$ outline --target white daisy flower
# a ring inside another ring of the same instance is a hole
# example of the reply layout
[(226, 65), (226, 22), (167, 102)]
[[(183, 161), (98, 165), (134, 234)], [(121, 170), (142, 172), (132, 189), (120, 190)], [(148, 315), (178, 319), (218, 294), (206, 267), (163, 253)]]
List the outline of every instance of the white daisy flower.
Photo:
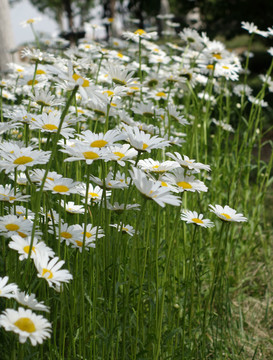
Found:
[(108, 63), (107, 66), (107, 71), (110, 77), (115, 84), (123, 86), (129, 86), (134, 83), (135, 79), (133, 76), (134, 75), (134, 71), (131, 71), (125, 68), (123, 68), (118, 64)]
[(149, 103), (140, 103), (135, 106), (134, 105), (131, 109), (135, 114), (139, 114), (149, 118), (154, 118), (155, 116), (159, 116), (164, 114), (164, 110), (158, 107), (152, 102), (147, 102)]
[(163, 90), (165, 89), (158, 89), (156, 90), (152, 90), (149, 95), (149, 97), (151, 97), (155, 100), (157, 101), (162, 100), (167, 100), (168, 96), (168, 93)]
[(134, 148), (130, 148), (130, 145), (128, 144), (124, 144), (120, 146), (113, 146), (109, 147), (110, 152), (112, 152), (117, 158), (112, 160), (117, 161), (118, 164), (122, 166), (125, 166), (125, 161), (133, 162), (132, 159), (132, 158), (136, 157), (138, 153)]
[(235, 212), (237, 211), (233, 209), (226, 205), (223, 207), (220, 205), (216, 205), (214, 206), (210, 204), (209, 207), (211, 212), (215, 213), (221, 220), (228, 222), (244, 222), (248, 221), (246, 217), (243, 216), (243, 214)]
[(82, 205), (75, 205), (75, 203), (71, 201), (68, 201), (66, 204), (61, 198), (61, 205), (65, 210), (65, 211), (70, 213), (73, 214), (83, 214), (84, 212), (84, 206)]
[(48, 320), (44, 318), (40, 315), (37, 315), (30, 310), (19, 307), (18, 311), (11, 309), (7, 309), (1, 314), (0, 319), (0, 326), (4, 327), (6, 331), (12, 331), (18, 334), (20, 343), (25, 343), (28, 338), (30, 339), (32, 345), (36, 347), (37, 343), (42, 344), (45, 339), (50, 337), (51, 325)]
[(54, 106), (62, 104), (60, 99), (56, 99), (55, 95), (51, 94), (50, 90), (48, 89), (42, 90), (44, 89), (34, 89), (34, 94), (32, 94), (30, 95), (31, 99), (39, 105), (42, 106)]
[[(13, 235), (19, 235), (24, 238), (31, 235), (33, 224), (32, 220), (26, 219), (22, 218), (24, 217), (18, 217), (15, 215), (8, 215), (0, 217), (0, 233), (7, 238), (11, 237)], [(41, 233), (36, 231), (36, 235)]]
[(35, 296), (35, 294), (30, 294), (30, 295), (24, 292), (17, 291), (15, 295), (15, 300), (22, 305), (27, 307), (33, 310), (49, 312), (49, 307), (45, 305), (43, 301), (42, 302), (38, 302)]
[(107, 103), (104, 98), (104, 101), (99, 103), (95, 101), (88, 101), (88, 107), (95, 113), (96, 117), (95, 116), (94, 119), (95, 121), (97, 116), (97, 118), (100, 118), (100, 121), (104, 122), (106, 120), (104, 119), (107, 115), (107, 112), (109, 117), (113, 116), (116, 114), (116, 110), (112, 107), (109, 108), (108, 103)]
[[(56, 226), (56, 233), (58, 237), (60, 234), (60, 238), (61, 242), (65, 241), (66, 243), (66, 245), (70, 245), (72, 242), (81, 237), (81, 231), (78, 227), (77, 225), (68, 225), (67, 223), (63, 223), (59, 229), (59, 226), (55, 224)], [(55, 232), (51, 229), (49, 229), (50, 234)]]
[(199, 214), (195, 211), (183, 210), (181, 213), (181, 220), (186, 221), (187, 225), (188, 224), (192, 223), (202, 227), (209, 228), (214, 226), (213, 222), (212, 222), (208, 219), (203, 219), (203, 214)]
[(11, 184), (6, 184), (5, 186), (1, 185), (0, 186), (0, 201), (9, 202), (9, 203), (13, 203), (16, 201), (21, 201), (25, 202), (29, 200), (30, 196), (31, 195), (22, 195), (22, 193), (18, 190), (20, 189), (16, 189), (16, 193), (15, 194), (15, 189), (11, 187)]
[(16, 293), (18, 289), (18, 286), (14, 283), (7, 284), (9, 277), (7, 276), (3, 277), (0, 277), (0, 297), (13, 298), (14, 298)]
[(198, 51), (201, 51), (204, 47), (204, 40), (198, 33), (195, 29), (185, 28), (179, 34), (179, 35), (181, 38), (183, 40), (192, 48)]
[(35, 23), (39, 22), (43, 19), (40, 17), (33, 17), (35, 18), (31, 18), (24, 21), (19, 24), (23, 27), (23, 28), (34, 24)]
[(119, 224), (110, 224), (111, 227), (114, 227), (118, 229), (118, 231), (122, 231), (122, 233), (127, 234), (131, 236), (134, 236), (135, 232), (135, 229), (130, 225), (129, 224), (125, 225), (121, 223)]
[(234, 81), (239, 79), (239, 74), (241, 71), (241, 66), (238, 64), (233, 64), (227, 61), (222, 61), (220, 62), (215, 64), (214, 75), (215, 77), (222, 76), (226, 78), (227, 80), (231, 80)]
[(168, 141), (164, 139), (157, 136), (152, 136), (149, 134), (147, 134), (143, 131), (139, 130), (139, 128), (135, 126), (133, 127), (128, 126), (124, 124), (125, 129), (123, 132), (126, 137), (126, 139), (134, 148), (140, 152), (151, 152), (152, 149), (156, 149), (165, 147), (170, 145)]
[(150, 172), (158, 173), (162, 174), (168, 171), (171, 171), (176, 168), (180, 166), (179, 165), (176, 161), (165, 161), (161, 162), (157, 160), (153, 160), (152, 158), (148, 158), (149, 159), (140, 160), (138, 163), (138, 165), (143, 171)]
[[(101, 201), (103, 193), (103, 189), (102, 189), (98, 186), (93, 187), (93, 185), (91, 184), (89, 184), (88, 191), (88, 204), (91, 204), (91, 202), (98, 203)], [(83, 197), (85, 197), (86, 193), (86, 184), (82, 183), (79, 187), (79, 194)], [(111, 191), (106, 191), (106, 197), (110, 197), (111, 195)], [(85, 202), (85, 198), (81, 201), (84, 203)]]
[[(45, 173), (45, 169), (34, 169), (36, 170), (32, 170), (29, 172), (30, 178), (32, 182), (41, 184), (43, 180)], [(54, 171), (49, 171), (47, 174), (46, 181), (54, 181), (62, 178), (62, 175)]]
[(246, 84), (237, 84), (239, 85), (235, 85), (233, 89), (234, 94), (241, 97), (243, 95), (250, 96), (252, 93), (253, 89), (249, 86)]
[(73, 279), (73, 277), (68, 270), (64, 269), (60, 269), (66, 261), (60, 260), (57, 256), (52, 259), (45, 253), (38, 252), (34, 260), (34, 263), (38, 272), (37, 276), (40, 278), (44, 278), (48, 283), (49, 286), (54, 288), (58, 291), (62, 283), (66, 282), (66, 283)]
[(217, 121), (216, 119), (212, 119), (212, 123), (213, 123), (217, 126), (221, 127), (224, 130), (230, 132), (235, 132), (234, 128), (229, 124), (228, 124), (221, 120)]
[(4, 168), (6, 173), (12, 172), (15, 168), (19, 171), (25, 171), (27, 167), (31, 167), (38, 164), (46, 164), (49, 160), (51, 152), (49, 151), (35, 150), (31, 147), (24, 147), (20, 148), (18, 145), (14, 144), (12, 146), (12, 151), (6, 152), (1, 148), (0, 155), (4, 159), (0, 161), (0, 167)]
[(117, 86), (114, 88), (108, 89), (108, 90), (103, 88), (102, 90), (102, 94), (104, 95), (107, 100), (108, 105), (114, 97), (115, 98), (119, 98), (125, 96), (128, 90), (128, 88), (124, 86)]
[(94, 133), (89, 130), (84, 131), (80, 134), (77, 136), (82, 139), (83, 143), (87, 143), (91, 148), (102, 148), (106, 146), (114, 145), (114, 143), (120, 140), (124, 140), (124, 135), (114, 129), (110, 130), (108, 130), (105, 134), (101, 133), (97, 134), (98, 133)]
[(181, 192), (185, 191), (196, 192), (194, 191), (201, 192), (206, 192), (209, 190), (208, 189), (202, 181), (198, 180), (193, 176), (189, 176), (185, 175), (185, 172), (183, 168), (176, 168), (169, 174), (165, 174), (162, 178), (161, 180), (176, 186), (180, 193)]
[(68, 195), (73, 193), (76, 194), (78, 193), (78, 188), (79, 182), (75, 182), (70, 178), (61, 178), (59, 179), (46, 181), (43, 190), (46, 191), (50, 191), (54, 194)]
[(90, 165), (96, 160), (111, 160), (116, 159), (116, 156), (112, 154), (109, 150), (102, 148), (90, 148), (90, 145), (80, 142), (75, 142), (75, 143), (74, 147), (66, 146), (64, 147), (66, 148), (59, 150), (71, 156), (63, 161), (76, 161), (83, 160), (87, 163), (86, 164)]
[(199, 173), (201, 169), (202, 170), (210, 171), (211, 169), (209, 165), (204, 164), (200, 163), (196, 163), (195, 160), (191, 159), (189, 159), (189, 157), (185, 155), (184, 154), (182, 159), (182, 155), (177, 152), (176, 152), (173, 154), (169, 152), (167, 152), (166, 155), (170, 157), (175, 161), (181, 166), (186, 169), (188, 169), (196, 173)]
[[(20, 172), (16, 174), (16, 181), (17, 185), (27, 186), (26, 185), (28, 184), (28, 180), (25, 173), (21, 172)], [(14, 181), (15, 181), (15, 174), (13, 173), (11, 173), (7, 176)]]
[(122, 174), (118, 171), (116, 174), (115, 180), (113, 177), (114, 176), (113, 172), (110, 171), (104, 181), (99, 178), (92, 175), (90, 175), (90, 180), (97, 184), (98, 185), (102, 188), (105, 186), (105, 188), (110, 190), (113, 189), (121, 189), (128, 188), (128, 185), (130, 181), (130, 179), (128, 176), (126, 180), (126, 178), (125, 174)]
[(244, 29), (248, 31), (250, 35), (251, 34), (254, 33), (260, 35), (264, 37), (268, 37), (268, 35), (269, 35), (267, 31), (263, 31), (259, 30), (257, 26), (252, 22), (251, 23), (243, 21), (242, 20), (241, 25), (242, 29)]
[(263, 99), (259, 99), (253, 96), (248, 96), (248, 99), (249, 101), (257, 106), (266, 107), (268, 106), (268, 102), (264, 101)]
[[(105, 236), (102, 228), (95, 226), (94, 228), (92, 224), (87, 224), (86, 228), (85, 237), (85, 249), (88, 250), (88, 248), (95, 248), (96, 246), (96, 240), (100, 238)], [(78, 239), (73, 241), (71, 245), (72, 245), (73, 248), (78, 248), (80, 252), (82, 252), (83, 246), (84, 225), (83, 223), (82, 226), (78, 225), (77, 224), (77, 228), (81, 231), (81, 235)]]
[[(94, 226), (91, 224), (87, 224), (86, 226), (86, 230), (85, 237), (86, 235), (86, 240), (94, 241), (97, 239), (105, 236), (104, 233), (103, 229), (100, 227)], [(84, 233), (84, 226), (85, 224), (83, 222), (82, 226), (78, 225), (77, 225), (81, 231), (82, 236)]]
[(152, 32), (148, 33), (144, 30), (142, 29), (138, 29), (134, 32), (127, 31), (122, 34), (122, 35), (125, 39), (132, 40), (136, 42), (140, 41), (138, 40), (141, 39), (156, 39), (157, 37), (157, 32)]
[(167, 187), (163, 187), (159, 181), (155, 182), (147, 178), (144, 172), (137, 168), (133, 167), (133, 170), (129, 170), (131, 176), (134, 183), (137, 188), (146, 198), (154, 200), (158, 204), (162, 207), (165, 207), (165, 204), (170, 204), (175, 206), (179, 206), (181, 202), (179, 198), (171, 194)]
[(13, 206), (12, 208), (5, 207), (5, 210), (11, 214), (9, 215), (15, 215), (23, 217), (25, 219), (33, 220), (35, 216), (35, 213), (29, 209), (27, 209), (23, 206), (17, 205), (16, 206), (15, 210)]
[(38, 240), (35, 236), (33, 241), (32, 248), (30, 249), (31, 241), (31, 236), (24, 238), (18, 235), (13, 235), (11, 236), (12, 240), (9, 242), (8, 246), (12, 249), (17, 251), (20, 256), (19, 255), (19, 260), (21, 261), (28, 258), (30, 250), (32, 252), (31, 253), (30, 257), (33, 259), (37, 256), (37, 252), (45, 252), (47, 253), (49, 257), (53, 257), (55, 254), (53, 250), (47, 246), (46, 245), (43, 241), (38, 241)]
[[(41, 131), (42, 132), (53, 133), (57, 133), (60, 124), (61, 118), (61, 113), (57, 111), (53, 111), (49, 113), (43, 113), (40, 118), (35, 119), (37, 120), (31, 123), (31, 129), (37, 129)], [(70, 137), (73, 137), (73, 133), (75, 132), (75, 129), (71, 128), (67, 122), (63, 121), (61, 129), (60, 134), (67, 139)]]
[(180, 114), (177, 110), (177, 109), (174, 104), (169, 103), (167, 109), (168, 117), (169, 115), (170, 119), (175, 121), (182, 125), (188, 125), (189, 123), (184, 117), (184, 116)]

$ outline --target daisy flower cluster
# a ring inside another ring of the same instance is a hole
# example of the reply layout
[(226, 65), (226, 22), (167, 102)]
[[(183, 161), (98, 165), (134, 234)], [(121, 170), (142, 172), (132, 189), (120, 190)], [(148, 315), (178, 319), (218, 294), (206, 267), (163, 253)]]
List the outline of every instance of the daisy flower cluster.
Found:
[[(166, 231), (161, 231), (165, 221), (178, 229), (182, 222), (175, 223), (175, 218), (202, 228), (211, 228), (207, 232), (217, 231), (219, 227), (201, 213), (206, 208), (225, 223), (248, 221), (245, 216), (227, 205), (208, 205), (213, 201), (225, 203), (228, 197), (214, 191), (212, 180), (225, 183), (217, 169), (222, 160), (220, 156), (214, 161), (210, 155), (214, 136), (221, 140), (235, 131), (236, 123), (217, 109), (217, 104), (240, 98), (252, 103), (253, 107), (267, 105), (252, 95), (252, 89), (247, 85), (242, 86), (238, 81), (244, 73), (241, 59), (236, 53), (230, 52), (221, 41), (210, 40), (206, 34), (187, 28), (179, 32), (179, 45), (171, 42), (159, 46), (157, 33), (138, 29), (124, 32), (120, 48), (108, 47), (86, 38), (77, 47), (59, 52), (53, 46), (51, 50), (24, 49), (23, 55), (28, 61), (24, 65), (10, 64), (11, 74), (3, 80), (0, 134), (0, 174), (2, 182), (0, 186), (0, 232), (7, 253), (17, 251), (19, 267), (22, 262), (27, 273), (19, 283), (26, 287), (21, 292), (16, 284), (8, 281), (8, 274), (0, 278), (0, 296), (15, 300), (25, 308), (6, 308), (0, 316), (0, 325), (7, 331), (12, 331), (19, 335), (19, 342), (25, 342), (28, 338), (33, 346), (50, 337), (52, 329), (50, 321), (33, 311), (49, 311), (49, 307), (28, 292), (34, 274), (37, 293), (52, 294), (52, 290), (59, 292), (62, 300), (66, 301), (67, 292), (71, 291), (77, 300), (90, 302), (96, 308), (95, 296), (107, 304), (109, 293), (119, 293), (119, 284), (125, 284), (135, 276), (133, 270), (127, 271), (126, 266), (134, 266), (134, 262), (120, 259), (122, 253), (128, 255), (128, 250), (142, 251), (137, 244), (142, 235), (142, 225), (155, 219), (144, 211), (147, 201), (150, 211), (156, 208), (157, 214), (164, 214), (164, 219), (156, 231), (157, 237), (166, 236)], [(98, 278), (103, 284), (115, 279), (117, 288), (99, 297), (100, 286), (95, 287), (96, 295), (90, 285)], [(251, 33), (266, 36), (254, 26), (245, 22), (242, 27)], [(69, 325), (72, 330), (72, 319), (85, 316), (73, 307)], [(167, 16), (167, 24), (171, 29), (178, 26)], [(124, 273), (125, 279), (120, 282), (114, 277)], [(152, 254), (148, 250), (144, 255), (145, 261)], [(82, 292), (80, 300), (76, 297), (80, 288)], [(35, 23), (33, 18), (22, 25)], [(155, 230), (152, 225), (144, 234)]]

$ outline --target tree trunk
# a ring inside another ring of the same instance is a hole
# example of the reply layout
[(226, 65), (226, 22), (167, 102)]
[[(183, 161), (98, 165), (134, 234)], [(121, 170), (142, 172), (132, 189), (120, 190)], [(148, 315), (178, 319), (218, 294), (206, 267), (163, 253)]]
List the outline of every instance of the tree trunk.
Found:
[[(160, 15), (165, 15), (170, 13), (170, 7), (169, 0), (160, 0)], [(161, 38), (162, 34), (162, 30), (163, 32), (165, 29), (165, 21), (161, 19), (157, 19), (158, 33)]]
[(67, 18), (68, 22), (68, 32), (73, 32), (75, 31), (74, 26), (74, 22), (72, 9), (71, 4), (71, 0), (64, 0), (63, 2)]
[(1, 72), (8, 71), (8, 68), (7, 63), (11, 62), (12, 58), (11, 57), (10, 50), (15, 47), (14, 46), (14, 42), (11, 22), (10, 17), (10, 12), (8, 0), (0, 0), (0, 70)]

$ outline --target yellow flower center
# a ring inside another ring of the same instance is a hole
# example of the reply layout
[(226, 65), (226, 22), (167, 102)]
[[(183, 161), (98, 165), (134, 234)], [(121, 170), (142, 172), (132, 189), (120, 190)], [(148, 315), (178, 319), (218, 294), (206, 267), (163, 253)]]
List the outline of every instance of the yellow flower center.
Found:
[(204, 223), (201, 219), (197, 218), (192, 218), (191, 220), (198, 224), (203, 224)]
[(117, 53), (117, 55), (119, 58), (123, 58), (124, 57), (122, 53)]
[(149, 145), (145, 143), (143, 143), (142, 149), (145, 150)]
[[(86, 232), (86, 237), (89, 238), (93, 235), (89, 232)], [(82, 234), (83, 234), (83, 233), (82, 232)]]
[(21, 227), (16, 224), (11, 224), (13, 223), (5, 225), (5, 228), (10, 231), (16, 231)]
[(23, 165), (25, 164), (33, 161), (33, 158), (32, 158), (28, 156), (22, 156), (14, 160), (13, 164), (19, 165)]
[(223, 69), (229, 69), (229, 67), (227, 66), (222, 66)]
[(38, 69), (36, 73), (36, 74), (40, 74), (38, 75), (42, 74), (46, 74), (46, 72), (44, 70)]
[[(53, 277), (53, 272), (52, 274), (51, 270), (44, 268), (43, 267), (42, 276), (47, 278), (48, 279), (52, 279)], [(49, 274), (47, 276), (43, 276), (46, 274)]]
[(33, 82), (33, 80), (29, 80), (27, 83), (27, 85), (32, 86), (32, 84), (35, 85), (39, 82), (36, 80)]
[(65, 192), (69, 191), (69, 188), (67, 186), (63, 185), (57, 185), (53, 187), (53, 190), (57, 192)]
[(232, 219), (231, 218), (231, 216), (225, 213), (224, 213), (219, 214), (223, 216), (228, 220)]
[(72, 77), (75, 81), (76, 83), (79, 79), (83, 80), (83, 82), (81, 86), (84, 87), (89, 87), (90, 83), (89, 85), (89, 81), (78, 74), (74, 73), (72, 76)]
[(29, 19), (25, 22), (28, 24), (34, 23), (36, 21), (33, 19)]
[(220, 53), (216, 53), (212, 55), (214, 56), (213, 57), (219, 60), (223, 58), (222, 57)]
[(72, 237), (72, 236), (69, 232), (63, 231), (65, 232), (61, 232), (60, 236), (61, 234), (61, 237), (63, 237), (67, 239), (73, 238)]
[(119, 152), (114, 152), (115, 155), (119, 157), (118, 161), (119, 160), (122, 159), (125, 155), (123, 153)]
[(95, 147), (99, 148), (103, 147), (108, 144), (108, 142), (104, 140), (95, 140), (97, 141), (93, 141), (90, 145), (90, 147)]
[[(23, 249), (25, 253), (29, 254), (30, 250), (30, 246), (28, 245), (23, 248)], [(35, 247), (32, 247), (32, 251), (36, 254), (36, 252)]]
[(167, 187), (168, 185), (166, 182), (162, 181), (161, 184), (161, 186)]
[(181, 181), (182, 182), (177, 182), (177, 184), (178, 186), (183, 188), (186, 189), (191, 189), (192, 187), (192, 185), (187, 182)]
[(93, 192), (90, 192), (87, 194), (91, 196), (89, 197), (99, 197), (99, 195), (98, 194)]
[(153, 165), (153, 169), (158, 169), (159, 167), (159, 165), (155, 165), (154, 167)]
[(159, 92), (155, 94), (157, 95), (155, 96), (162, 97), (166, 97), (166, 94), (163, 92)]
[(80, 247), (82, 247), (83, 243), (82, 241), (76, 240), (75, 239), (76, 244)]
[(129, 231), (129, 229), (125, 227), (122, 227), (122, 231), (127, 232)]
[(29, 332), (27, 333), (32, 333), (36, 331), (36, 329), (34, 324), (32, 320), (26, 317), (22, 317), (18, 319), (14, 324), (16, 326), (22, 331)]
[(208, 66), (207, 64), (207, 69), (212, 70), (214, 69), (214, 65), (210, 64)]
[(139, 36), (146, 34), (146, 31), (142, 29), (138, 29), (133, 33), (136, 35), (141, 35)]
[(18, 235), (22, 237), (22, 238), (26, 238), (28, 235), (22, 232), (18, 231), (17, 230)]
[(110, 90), (107, 90), (103, 91), (103, 94), (106, 94), (110, 97), (114, 95), (114, 92)]
[(90, 151), (86, 151), (88, 152), (83, 152), (83, 157), (84, 155), (85, 159), (91, 159), (91, 160), (99, 158), (99, 155), (97, 153)]
[(43, 129), (53, 131), (53, 130), (57, 130), (58, 128), (56, 125), (52, 124), (46, 124), (42, 126)]

